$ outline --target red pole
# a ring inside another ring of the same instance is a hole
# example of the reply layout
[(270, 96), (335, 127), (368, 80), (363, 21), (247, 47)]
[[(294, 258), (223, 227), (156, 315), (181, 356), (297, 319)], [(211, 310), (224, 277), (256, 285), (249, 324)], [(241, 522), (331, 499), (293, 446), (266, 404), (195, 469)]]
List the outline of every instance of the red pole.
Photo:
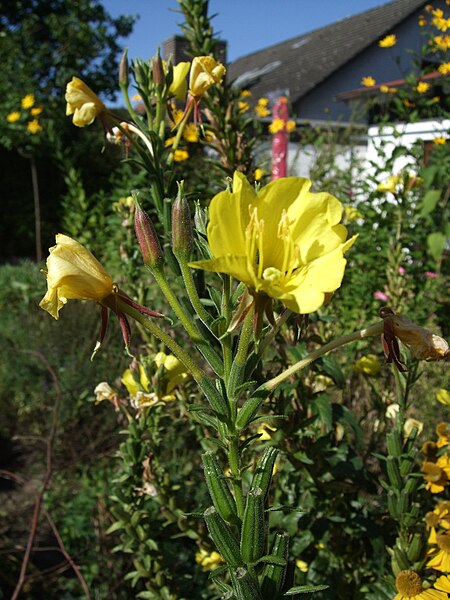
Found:
[(287, 159), (288, 133), (286, 129), (286, 124), (288, 120), (288, 101), (286, 97), (283, 96), (278, 98), (273, 107), (273, 118), (274, 120), (278, 119), (283, 121), (283, 128), (273, 135), (272, 146), (272, 180), (287, 176)]

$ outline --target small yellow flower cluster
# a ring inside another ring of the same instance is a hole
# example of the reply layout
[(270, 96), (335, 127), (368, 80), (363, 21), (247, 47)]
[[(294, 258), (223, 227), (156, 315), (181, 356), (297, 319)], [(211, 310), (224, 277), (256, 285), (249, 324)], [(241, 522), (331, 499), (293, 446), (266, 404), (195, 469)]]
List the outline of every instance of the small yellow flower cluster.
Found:
[(446, 32), (450, 27), (450, 18), (444, 18), (444, 12), (440, 9), (436, 9), (432, 11), (433, 18), (432, 19), (432, 23), (439, 31)]
[(441, 74), (446, 75), (450, 74), (450, 62), (446, 62), (446, 63), (441, 64), (438, 69), (438, 70)]
[(387, 93), (393, 94), (397, 93), (398, 89), (394, 87), (392, 87), (385, 85), (381, 85), (380, 88), (380, 92), (382, 93), (389, 94)]
[(214, 569), (224, 562), (221, 555), (215, 551), (209, 552), (202, 548), (196, 553), (195, 558), (196, 562), (201, 566), (204, 572), (210, 571)]
[[(37, 134), (43, 129), (37, 118), (42, 112), (42, 106), (35, 106), (35, 96), (32, 94), (26, 94), (21, 100), (21, 108), (26, 111), (28, 111), (28, 116), (34, 117), (27, 122), (27, 132), (33, 135)], [(20, 120), (22, 113), (19, 111), (13, 111), (6, 116), (6, 121), (11, 124)]]
[(268, 108), (269, 101), (268, 98), (263, 97), (258, 99), (257, 105), (255, 107), (255, 113), (257, 117), (261, 118), (269, 116), (271, 112)]
[(450, 35), (438, 35), (440, 36), (436, 36), (430, 41), (434, 46), (434, 50), (440, 50), (443, 52), (445, 52), (450, 49)]
[(295, 121), (291, 120), (285, 121), (283, 119), (275, 118), (269, 126), (269, 132), (273, 134), (280, 133), (278, 132), (285, 131), (290, 133), (295, 130), (296, 125)]
[(361, 84), (365, 87), (372, 87), (376, 85), (376, 80), (371, 76), (364, 76), (361, 80)]
[(440, 136), (433, 138), (433, 143), (436, 145), (444, 145), (446, 142), (446, 138), (441, 136)]
[(415, 89), (416, 89), (417, 93), (421, 94), (425, 93), (430, 89), (430, 85), (428, 83), (421, 81), (419, 81)]
[(386, 36), (378, 42), (379, 47), (384, 48), (392, 47), (393, 46), (397, 43), (397, 39), (395, 34), (391, 34)]

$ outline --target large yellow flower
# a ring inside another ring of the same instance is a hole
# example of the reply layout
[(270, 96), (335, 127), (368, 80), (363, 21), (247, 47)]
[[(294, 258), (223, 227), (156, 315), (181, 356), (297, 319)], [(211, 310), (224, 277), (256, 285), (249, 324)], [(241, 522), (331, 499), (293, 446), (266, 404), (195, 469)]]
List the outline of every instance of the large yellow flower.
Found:
[(395, 595), (394, 600), (447, 600), (447, 595), (445, 592), (439, 591), (433, 588), (425, 589), (423, 588), (422, 579), (419, 574), (411, 570), (404, 570), (399, 573), (396, 578), (396, 588), (398, 593)]
[(189, 89), (191, 96), (198, 100), (202, 97), (207, 90), (213, 85), (221, 82), (225, 74), (226, 70), (224, 66), (212, 57), (208, 56), (202, 56), (193, 58), (190, 74)]
[(67, 84), (65, 98), (67, 103), (66, 112), (67, 117), (73, 114), (73, 124), (79, 127), (83, 127), (92, 123), (99, 114), (106, 110), (105, 106), (95, 93), (81, 80), (74, 76), (71, 81)]
[(436, 539), (438, 551), (428, 562), (426, 566), (434, 569), (441, 572), (446, 573), (450, 572), (450, 536), (446, 532), (441, 534), (437, 534)]
[(301, 314), (311, 313), (319, 308), (324, 302), (326, 294), (334, 292), (341, 284), (346, 262), (344, 254), (353, 243), (356, 237), (346, 241), (347, 230), (340, 222), (343, 210), (341, 203), (334, 197), (326, 193), (313, 194), (309, 192), (311, 181), (301, 178), (283, 178), (273, 181), (256, 192), (241, 173), (235, 172), (233, 182), (233, 190), (220, 192), (212, 199), (210, 207), (210, 220), (207, 233), (213, 259), (190, 263), (195, 268), (226, 273), (245, 283), (253, 294), (259, 294), (281, 300), (289, 309)]
[(66, 304), (68, 299), (79, 299), (99, 301), (110, 295), (113, 291), (113, 282), (111, 278), (94, 256), (83, 246), (78, 242), (63, 234), (56, 234), (56, 245), (50, 248), (50, 254), (47, 260), (47, 280), (48, 290), (39, 305), (57, 320), (59, 316), (59, 310)]

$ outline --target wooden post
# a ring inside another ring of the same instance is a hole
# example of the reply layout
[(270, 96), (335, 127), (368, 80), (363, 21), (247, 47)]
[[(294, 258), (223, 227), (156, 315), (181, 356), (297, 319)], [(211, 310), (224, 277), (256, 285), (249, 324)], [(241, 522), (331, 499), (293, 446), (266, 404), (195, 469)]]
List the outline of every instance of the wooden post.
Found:
[(272, 180), (287, 176), (287, 159), (288, 133), (286, 130), (286, 124), (288, 120), (288, 102), (287, 97), (283, 96), (278, 98), (273, 107), (273, 119), (279, 119), (283, 121), (284, 125), (282, 129), (273, 135), (272, 144)]

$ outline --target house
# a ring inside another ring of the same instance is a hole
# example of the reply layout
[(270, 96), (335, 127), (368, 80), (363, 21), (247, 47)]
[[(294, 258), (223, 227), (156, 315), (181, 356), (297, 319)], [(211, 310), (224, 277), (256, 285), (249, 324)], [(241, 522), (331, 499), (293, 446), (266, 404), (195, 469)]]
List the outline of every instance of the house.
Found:
[[(341, 20), (321, 28), (240, 58), (228, 66), (228, 79), (238, 87), (250, 90), (254, 98), (267, 97), (272, 100), (283, 94), (289, 98), (292, 114), (302, 121), (347, 121), (353, 119), (365, 124), (370, 120), (366, 110), (355, 111), (355, 101), (365, 96), (357, 93), (361, 88), (362, 77), (371, 76), (378, 83), (400, 80), (417, 67), (413, 62), (413, 55), (418, 55), (423, 43), (423, 30), (417, 22), (428, 2), (421, 0), (395, 0), (373, 9)], [(388, 34), (395, 34), (398, 42), (390, 48), (380, 48), (377, 43)], [(445, 7), (445, 0), (433, 1), (433, 8)]]

